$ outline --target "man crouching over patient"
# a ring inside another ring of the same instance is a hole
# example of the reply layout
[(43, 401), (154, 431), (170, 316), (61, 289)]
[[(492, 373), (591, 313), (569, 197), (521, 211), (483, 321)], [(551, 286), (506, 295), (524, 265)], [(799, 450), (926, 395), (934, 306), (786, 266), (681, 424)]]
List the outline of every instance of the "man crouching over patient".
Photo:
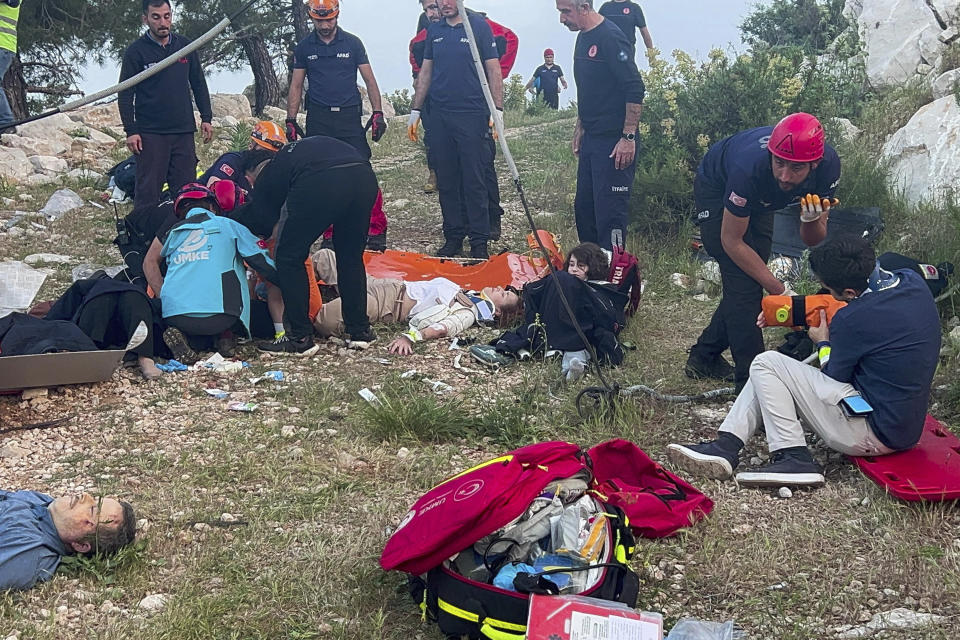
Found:
[(919, 275), (909, 270), (887, 272), (878, 267), (873, 249), (863, 239), (838, 237), (812, 250), (809, 259), (811, 270), (833, 297), (849, 304), (837, 312), (829, 326), (822, 314), (819, 327), (810, 327), (809, 335), (819, 348), (820, 370), (771, 350), (754, 359), (748, 381), (721, 426), (716, 440), (694, 445), (668, 445), (669, 460), (693, 474), (719, 479), (730, 479), (738, 465), (741, 450), (759, 428), (764, 427), (772, 461), (760, 469), (735, 474), (739, 484), (747, 486), (798, 486), (823, 484), (825, 478), (806, 445), (803, 426), (819, 435), (829, 448), (851, 456), (879, 456), (913, 447), (921, 436), (941, 341), (938, 311), (928, 287)]
[(48, 495), (31, 491), (0, 491), (0, 591), (28, 589), (41, 582), (52, 578), (63, 556), (77, 554), (92, 555), (96, 554), (111, 555), (132, 542), (135, 536), (136, 520), (133, 508), (129, 503), (110, 498), (96, 498), (86, 493), (54, 498)]

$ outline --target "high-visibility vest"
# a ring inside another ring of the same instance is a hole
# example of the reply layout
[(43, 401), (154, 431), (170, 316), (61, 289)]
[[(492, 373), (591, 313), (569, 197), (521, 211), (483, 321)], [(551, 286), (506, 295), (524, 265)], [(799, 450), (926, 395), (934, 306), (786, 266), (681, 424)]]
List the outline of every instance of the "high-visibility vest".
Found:
[(20, 10), (20, 4), (16, 7), (12, 7), (0, 0), (0, 48), (8, 50), (16, 53), (17, 49), (17, 27)]

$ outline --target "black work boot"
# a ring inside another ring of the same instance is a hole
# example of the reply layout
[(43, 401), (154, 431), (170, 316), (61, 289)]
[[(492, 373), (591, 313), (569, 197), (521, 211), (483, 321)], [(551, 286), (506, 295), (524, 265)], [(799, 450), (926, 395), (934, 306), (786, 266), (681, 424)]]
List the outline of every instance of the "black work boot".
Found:
[(750, 487), (781, 486), (819, 486), (824, 484), (825, 480), (821, 469), (806, 446), (787, 448), (772, 452), (770, 463), (753, 471), (737, 473), (736, 479), (739, 484)]
[(463, 240), (462, 238), (458, 240), (454, 239), (447, 239), (442, 247), (437, 252), (437, 256), (442, 257), (453, 257), (462, 255), (463, 245)]
[(490, 232), (489, 237), (490, 241), (495, 242), (499, 241), (501, 239), (502, 231), (502, 216), (497, 214), (492, 213), (490, 216)]
[(723, 480), (731, 478), (739, 462), (739, 453), (745, 445), (737, 436), (727, 432), (719, 432), (717, 439), (705, 443), (687, 445), (671, 444), (667, 446), (667, 456), (672, 463), (694, 475), (715, 479)]
[(475, 259), (488, 260), (489, 256), (488, 247), (486, 242), (471, 244), (471, 250), (470, 257)]
[(727, 382), (735, 382), (735, 369), (719, 354), (709, 356), (702, 353), (696, 346), (689, 350), (689, 356), (685, 366), (685, 373), (687, 377), (697, 380), (704, 379), (715, 379)]
[(386, 230), (381, 233), (376, 235), (369, 235), (367, 239), (366, 248), (368, 250), (380, 252), (384, 252), (387, 248), (386, 239)]

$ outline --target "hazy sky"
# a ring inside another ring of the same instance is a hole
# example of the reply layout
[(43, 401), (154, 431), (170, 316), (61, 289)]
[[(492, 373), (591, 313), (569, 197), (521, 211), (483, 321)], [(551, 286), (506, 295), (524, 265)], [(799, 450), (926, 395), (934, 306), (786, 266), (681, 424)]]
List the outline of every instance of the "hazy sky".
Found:
[[(741, 48), (738, 26), (756, 0), (652, 0), (641, 3), (656, 47), (667, 55), (675, 49), (683, 49), (701, 59), (715, 46)], [(416, 0), (343, 0), (339, 25), (363, 40), (382, 91), (387, 92), (411, 86), (411, 76), (407, 55), (409, 40), (413, 37), (420, 7)], [(560, 25), (553, 0), (468, 0), (468, 7), (488, 13), (491, 18), (512, 29), (519, 37), (520, 49), (513, 73), (519, 73), (527, 79), (541, 62), (544, 48), (554, 48), (557, 62), (567, 75), (572, 90), (561, 95), (562, 102), (573, 98), (572, 53), (576, 35)], [(252, 74), (247, 72), (219, 73), (207, 76), (211, 91), (221, 93), (240, 93), (252, 80)], [(116, 83), (119, 73), (119, 63), (111, 67), (92, 67), (85, 70), (81, 87), (87, 94)], [(641, 53), (638, 58), (642, 72), (647, 64)]]

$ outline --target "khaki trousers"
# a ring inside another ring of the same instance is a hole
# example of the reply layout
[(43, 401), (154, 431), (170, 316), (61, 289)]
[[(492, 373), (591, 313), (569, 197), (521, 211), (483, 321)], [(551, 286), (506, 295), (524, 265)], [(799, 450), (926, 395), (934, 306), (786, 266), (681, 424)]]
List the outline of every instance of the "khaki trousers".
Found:
[(834, 380), (813, 367), (774, 351), (767, 351), (756, 357), (751, 365), (749, 379), (720, 428), (721, 432), (730, 432), (746, 443), (763, 425), (771, 452), (790, 447), (806, 446), (803, 426), (818, 434), (831, 449), (853, 456), (882, 455), (892, 453), (873, 433), (866, 418), (846, 416), (839, 403), (844, 398), (858, 393), (852, 385)]

